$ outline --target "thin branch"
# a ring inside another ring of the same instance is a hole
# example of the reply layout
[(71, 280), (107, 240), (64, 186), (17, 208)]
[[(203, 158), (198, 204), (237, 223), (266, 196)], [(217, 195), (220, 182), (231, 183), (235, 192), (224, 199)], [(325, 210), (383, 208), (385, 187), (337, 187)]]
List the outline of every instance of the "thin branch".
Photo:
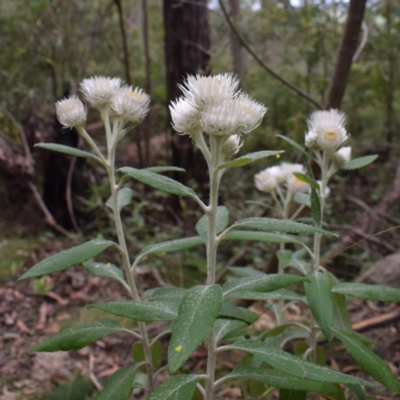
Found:
[(234, 25), (229, 16), (226, 10), (222, 0), (218, 0), (222, 11), (225, 18), (230, 28), (237, 38), (241, 44), (247, 51), (257, 62), (261, 66), (271, 75), (276, 79), (296, 93), (311, 103), (318, 108), (321, 109), (324, 107), (319, 103), (308, 94), (298, 87), (288, 81), (284, 78), (279, 75), (261, 60), (255, 52), (249, 45)]
[(353, 57), (352, 61), (353, 63), (358, 59), (368, 40), (369, 31), (367, 23), (364, 21), (362, 22), (363, 36), (361, 42)]

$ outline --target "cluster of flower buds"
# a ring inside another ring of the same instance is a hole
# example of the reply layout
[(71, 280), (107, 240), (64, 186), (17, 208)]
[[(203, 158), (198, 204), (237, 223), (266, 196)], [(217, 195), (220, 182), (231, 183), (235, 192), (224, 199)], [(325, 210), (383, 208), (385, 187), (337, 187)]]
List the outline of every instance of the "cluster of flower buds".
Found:
[[(150, 97), (139, 88), (133, 89), (132, 87), (123, 85), (119, 78), (110, 78), (101, 76), (83, 80), (81, 84), (81, 90), (85, 98), (92, 106), (96, 108), (102, 113), (107, 112), (112, 118), (119, 119), (125, 122), (129, 122), (136, 124), (140, 123), (145, 117), (149, 110)], [(69, 128), (79, 128), (85, 123), (87, 110), (81, 101), (76, 95), (56, 102), (56, 110), (58, 118), (62, 125)]]
[[(238, 80), (231, 74), (220, 74), (208, 77), (198, 75), (187, 77), (185, 82), (180, 87), (184, 95), (169, 105), (174, 129), (179, 133), (194, 135), (204, 132), (211, 136), (224, 137), (246, 134), (255, 129), (260, 123), (266, 111), (263, 105), (253, 100), (246, 94), (238, 90)], [(227, 153), (237, 152), (239, 148), (239, 135), (229, 143)]]
[(323, 151), (329, 156), (330, 156), (334, 164), (339, 167), (350, 161), (351, 157), (351, 147), (341, 147), (348, 138), (348, 137), (345, 127), (345, 114), (335, 109), (332, 109), (328, 111), (317, 111), (311, 114), (307, 122), (308, 127), (308, 131), (305, 136), (305, 144), (310, 150), (317, 151)]
[(300, 164), (283, 163), (279, 166), (273, 166), (261, 171), (255, 175), (255, 185), (258, 190), (269, 193), (285, 185), (289, 192), (293, 194), (301, 192), (304, 193), (309, 191), (309, 184), (292, 174), (295, 172), (305, 174), (306, 172), (304, 166)]

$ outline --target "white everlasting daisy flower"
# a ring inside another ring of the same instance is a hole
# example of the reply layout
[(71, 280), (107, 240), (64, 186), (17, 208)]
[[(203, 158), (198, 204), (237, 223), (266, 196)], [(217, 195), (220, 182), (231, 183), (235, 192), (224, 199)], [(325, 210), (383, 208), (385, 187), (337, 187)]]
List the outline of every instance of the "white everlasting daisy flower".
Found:
[(246, 134), (258, 127), (261, 121), (267, 110), (262, 104), (255, 101), (249, 96), (246, 94), (242, 93), (238, 96), (238, 100), (241, 104), (241, 109), (239, 119), (242, 126), (239, 133), (244, 133)]
[(240, 143), (241, 138), (240, 135), (236, 134), (231, 136), (230, 136), (224, 144), (222, 148), (222, 151), (225, 156), (226, 157), (230, 157), (237, 153), (240, 149), (244, 143)]
[(307, 123), (309, 130), (308, 134), (306, 136), (306, 142), (312, 143), (316, 134), (315, 146), (324, 151), (331, 154), (335, 152), (338, 148), (348, 137), (344, 126), (345, 122), (345, 117), (344, 113), (334, 109), (327, 111), (317, 111), (311, 114)]
[(71, 128), (82, 126), (85, 122), (87, 113), (85, 107), (81, 101), (77, 96), (71, 96), (71, 97), (61, 100), (56, 103), (56, 112), (58, 119), (62, 125), (66, 127)]
[(122, 87), (116, 91), (116, 92), (112, 106), (114, 113), (119, 117), (127, 121), (132, 122), (136, 124), (141, 122), (145, 117), (149, 110), (150, 97), (139, 88), (132, 89), (132, 87)]
[(230, 100), (216, 102), (207, 106), (202, 113), (200, 121), (201, 125), (203, 131), (212, 136), (230, 136), (238, 132), (241, 126), (240, 118), (241, 103), (236, 99)]
[(255, 185), (258, 190), (268, 193), (272, 191), (282, 184), (285, 178), (281, 166), (273, 166), (261, 171), (255, 175), (254, 180)]
[(303, 192), (307, 192), (309, 189), (309, 184), (293, 175), (294, 172), (305, 174), (306, 170), (302, 164), (297, 164), (283, 163), (281, 167), (284, 175), (286, 184), (288, 191), (294, 193)]
[(189, 75), (183, 85), (179, 85), (185, 96), (192, 104), (196, 108), (201, 111), (206, 107), (214, 104), (233, 99), (238, 94), (237, 89), (239, 83), (238, 79), (231, 74), (219, 74), (213, 76), (207, 77), (199, 75), (193, 76)]
[(174, 130), (178, 132), (187, 134), (196, 133), (202, 130), (200, 124), (200, 120), (201, 114), (185, 97), (181, 97), (174, 102), (173, 100), (169, 107), (172, 119), (173, 126)]
[(351, 147), (344, 147), (342, 148), (332, 155), (332, 159), (335, 166), (340, 167), (347, 163), (351, 160)]
[(100, 76), (83, 80), (81, 84), (81, 90), (89, 103), (93, 106), (100, 109), (104, 109), (110, 107), (114, 101), (114, 97), (121, 85), (121, 80), (118, 78), (111, 78)]

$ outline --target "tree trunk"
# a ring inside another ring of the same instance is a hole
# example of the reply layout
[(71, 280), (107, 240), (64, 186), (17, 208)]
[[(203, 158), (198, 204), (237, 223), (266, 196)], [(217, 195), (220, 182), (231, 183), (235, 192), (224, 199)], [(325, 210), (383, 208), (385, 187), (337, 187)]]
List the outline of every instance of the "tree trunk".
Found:
[[(244, 62), (242, 48), (241, 44), (238, 41), (235, 34), (232, 31), (230, 36), (231, 46), (231, 51), (233, 63), (233, 70), (240, 78), (243, 74), (244, 68)], [(230, 15), (233, 19), (239, 14), (240, 10), (240, 0), (229, 0)]]
[[(177, 85), (183, 83), (183, 79), (189, 74), (209, 74), (210, 44), (208, 18), (207, 0), (196, 0), (196, 2), (187, 2), (180, 0), (164, 0), (165, 51), (167, 75), (167, 98), (168, 104), (183, 94)], [(189, 136), (176, 135), (168, 122), (168, 130), (171, 136), (172, 158), (173, 165), (186, 169), (186, 174), (178, 174), (174, 177), (184, 183), (193, 178), (200, 182), (205, 182), (207, 178), (205, 163), (201, 153), (194, 148)]]
[(348, 15), (337, 57), (335, 68), (329, 87), (324, 107), (326, 109), (335, 108), (339, 109), (344, 95), (352, 63), (352, 60), (357, 48), (359, 35), (364, 15), (366, 4), (366, 0), (351, 0), (348, 9)]

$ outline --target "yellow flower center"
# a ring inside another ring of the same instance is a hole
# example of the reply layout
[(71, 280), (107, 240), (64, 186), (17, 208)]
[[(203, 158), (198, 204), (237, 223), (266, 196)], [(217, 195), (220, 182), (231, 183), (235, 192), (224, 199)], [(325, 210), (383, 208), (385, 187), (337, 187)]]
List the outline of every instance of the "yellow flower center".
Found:
[(280, 159), (281, 155), (280, 154), (276, 154), (275, 157), (278, 159)]
[(336, 140), (337, 136), (337, 132), (333, 131), (326, 131), (324, 134), (324, 138), (328, 140), (328, 141), (332, 141)]
[(296, 176), (294, 176), (294, 179), (297, 184), (301, 184), (302, 185), (306, 183), (306, 182)]
[(176, 347), (175, 350), (175, 351), (179, 353), (182, 352), (183, 348), (182, 345), (180, 345)]

